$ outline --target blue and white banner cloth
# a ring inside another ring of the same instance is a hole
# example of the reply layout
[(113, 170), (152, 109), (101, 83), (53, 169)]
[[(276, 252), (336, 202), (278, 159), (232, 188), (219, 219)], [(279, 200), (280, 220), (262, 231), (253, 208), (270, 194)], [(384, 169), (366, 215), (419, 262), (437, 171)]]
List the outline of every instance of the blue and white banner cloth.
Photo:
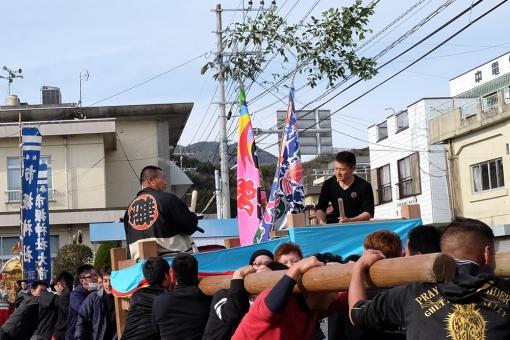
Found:
[(35, 202), (35, 219), (36, 225), (34, 230), (37, 237), (35, 250), (37, 251), (37, 260), (36, 264), (37, 270), (37, 278), (50, 284), (51, 272), (51, 262), (50, 239), (50, 232), (49, 215), (48, 200), (49, 194), (48, 189), (47, 168), (47, 164), (39, 163), (39, 174), (37, 184), (37, 190)]
[[(42, 215), (44, 212), (38, 208), (37, 195), (37, 188), (39, 171), (40, 153), (42, 137), (38, 128), (32, 127), (22, 128), (22, 150), (23, 158), (21, 163), (22, 169), (22, 206), (23, 216), (21, 232), (23, 239), (23, 249), (21, 249), (24, 263), (24, 277), (29, 284), (38, 278), (37, 273), (37, 249), (38, 234), (35, 229), (40, 227), (40, 222), (47, 217)], [(42, 248), (40, 243), (38, 248)]]

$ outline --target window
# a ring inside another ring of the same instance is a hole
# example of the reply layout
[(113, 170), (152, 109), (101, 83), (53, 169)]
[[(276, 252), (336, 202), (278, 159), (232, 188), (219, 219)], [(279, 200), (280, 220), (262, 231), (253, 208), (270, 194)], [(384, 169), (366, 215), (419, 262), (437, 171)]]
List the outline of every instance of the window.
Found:
[(501, 158), (499, 158), (471, 166), (472, 171), (473, 187), (473, 191), (476, 193), (495, 189), (500, 187), (504, 187), (504, 180), (503, 163)]
[(388, 165), (375, 169), (371, 170), (371, 183), (374, 196), (374, 201), (375, 205), (386, 203), (392, 201), (392, 190), (391, 186), (390, 165)]
[(403, 159), (402, 159), (397, 162), (398, 168), (398, 175), (399, 183), (397, 183), (399, 190), (399, 199), (419, 194), (421, 194), (421, 181), (420, 174), (419, 157), (419, 153), (415, 153)]
[(408, 118), (408, 114), (407, 110), (402, 112), (401, 112), (396, 115), (396, 131), (397, 133), (408, 128), (409, 127)]
[[(0, 259), (4, 262), (13, 258), (13, 254), (11, 250), (17, 242), (20, 242), (20, 236), (0, 236)], [(59, 235), (50, 235), (50, 249), (51, 253), (52, 265), (53, 267), (53, 259), (56, 255), (59, 249)]]
[[(20, 166), (19, 157), (7, 157), (7, 177), (8, 179), (6, 197), (6, 202), (11, 203), (20, 201)], [(40, 162), (47, 164), (48, 168), (47, 172), (48, 180), (48, 187), (49, 201), (53, 200), (54, 192), (52, 182), (52, 173), (51, 156), (40, 156)]]
[(377, 125), (377, 141), (383, 140), (384, 139), (388, 137), (388, 135), (387, 122), (380, 123), (382, 124)]

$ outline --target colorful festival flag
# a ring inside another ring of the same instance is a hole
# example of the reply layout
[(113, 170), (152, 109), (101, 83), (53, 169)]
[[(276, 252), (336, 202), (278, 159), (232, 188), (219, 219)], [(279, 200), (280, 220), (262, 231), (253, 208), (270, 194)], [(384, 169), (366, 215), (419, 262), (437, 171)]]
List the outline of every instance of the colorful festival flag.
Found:
[(21, 234), (23, 238), (22, 259), (24, 263), (24, 278), (30, 283), (37, 279), (38, 248), (42, 248), (47, 245), (38, 242), (38, 237), (39, 233), (36, 231), (42, 221), (47, 219), (43, 211), (38, 208), (37, 193), (37, 187), (39, 172), (40, 153), (42, 137), (38, 129), (34, 127), (24, 127), (22, 130), (22, 152), (23, 156), (22, 163), (22, 204), (23, 218), (21, 222)]
[(241, 88), (240, 93), (240, 114), (238, 134), (237, 171), (237, 196), (238, 218), (238, 224), (240, 240), (241, 245), (253, 244), (253, 236), (259, 226), (262, 215), (261, 198), (260, 186), (261, 182), (255, 142), (255, 138), (252, 127), (249, 112), (247, 107), (245, 91)]
[(289, 94), (289, 103), (279, 159), (279, 164), (277, 166), (269, 200), (267, 204), (263, 219), (255, 235), (253, 242), (256, 243), (267, 241), (271, 230), (280, 230), (286, 228), (287, 224), (287, 214), (303, 212), (305, 208), (303, 171), (298, 138), (298, 131), (294, 101), (294, 88), (292, 87)]
[(39, 163), (39, 172), (37, 184), (37, 192), (35, 200), (35, 222), (37, 223), (34, 230), (37, 237), (35, 250), (37, 251), (37, 260), (36, 264), (38, 280), (42, 280), (50, 284), (51, 270), (50, 231), (48, 200), (49, 198), (47, 172), (47, 163)]

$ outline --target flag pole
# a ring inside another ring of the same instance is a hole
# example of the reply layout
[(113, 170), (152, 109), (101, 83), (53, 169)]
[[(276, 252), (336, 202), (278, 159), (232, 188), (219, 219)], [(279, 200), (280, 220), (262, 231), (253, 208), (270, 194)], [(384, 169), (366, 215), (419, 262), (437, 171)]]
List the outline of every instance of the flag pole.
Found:
[[(275, 195), (274, 199), (275, 199), (274, 205), (275, 204), (273, 211), (273, 215), (271, 228), (270, 232), (274, 231), (276, 219), (276, 208), (277, 210), (276, 201), (276, 195), (278, 194), (280, 179), (280, 169), (283, 158), (284, 143), (285, 135), (286, 123), (289, 117), (289, 113), (291, 109), (290, 106), (291, 105), (290, 98), (290, 92), (289, 94), (288, 103), (288, 107), (286, 119), (283, 127), (282, 140), (280, 147), (279, 158), (277, 165), (277, 184), (276, 189), (274, 195)], [(293, 79), (290, 84), (291, 88), (294, 86)]]
[(22, 279), (25, 279), (24, 266), (24, 260), (25, 256), (24, 251), (24, 236), (23, 213), (23, 188), (22, 184), (23, 174), (23, 153), (22, 130), (22, 114), (20, 110), (19, 115), (19, 140), (20, 158), (19, 156), (20, 164), (20, 249), (21, 259), (20, 259), (22, 274)]

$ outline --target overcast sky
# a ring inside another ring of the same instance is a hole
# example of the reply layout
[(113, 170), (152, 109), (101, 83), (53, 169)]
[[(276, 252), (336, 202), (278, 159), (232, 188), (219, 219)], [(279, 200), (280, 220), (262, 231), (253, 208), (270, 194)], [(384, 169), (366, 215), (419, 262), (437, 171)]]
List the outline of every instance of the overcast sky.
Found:
[[(63, 102), (77, 102), (79, 95), (78, 75), (88, 70), (91, 78), (82, 86), (83, 105), (118, 105), (191, 102), (196, 103), (179, 143), (185, 145), (203, 140), (218, 140), (217, 107), (209, 104), (218, 99), (214, 97), (216, 85), (211, 72), (200, 76), (200, 69), (209, 59), (203, 56), (183, 66), (177, 67), (216, 48), (215, 13), (209, 11), (216, 6), (217, 1), (136, 1), (126, 0), (96, 1), (26, 1), (20, 0), (0, 2), (0, 29), (2, 41), (0, 52), (0, 67), (4, 65), (14, 69), (23, 69), (24, 79), (15, 79), (10, 92), (29, 104), (39, 104), (41, 85), (61, 87)], [(505, 4), (405, 72), (333, 116), (333, 128), (356, 138), (333, 132), (334, 148), (367, 147), (367, 126), (383, 121), (391, 112), (388, 107), (397, 111), (424, 97), (449, 97), (449, 80), (510, 50), (510, 37), (507, 32), (509, 5)], [(372, 80), (356, 85), (323, 107), (334, 111), (410, 63), (500, 1), (485, 0), (480, 5), (422, 45), (386, 67)], [(373, 42), (362, 56), (374, 56), (445, 2), (447, 0), (427, 0)], [(282, 102), (269, 106), (280, 97), (286, 97), (287, 90), (280, 88), (251, 104), (249, 100), (264, 91), (256, 84), (247, 93), (250, 112), (254, 112), (253, 126), (269, 129), (276, 123), (276, 110), (286, 108)], [(458, 0), (378, 61), (383, 63), (440, 26), (466, 8), (471, 2)], [(380, 0), (368, 25), (376, 34), (419, 0), (407, 1)], [(279, 13), (293, 23), (299, 22), (315, 2), (311, 0), (278, 1)], [(297, 109), (325, 92), (323, 84), (313, 89), (306, 88), (296, 93)], [(354, 0), (341, 1), (321, 0), (311, 14), (317, 16), (329, 7), (350, 5)], [(259, 139), (258, 146), (276, 154), (276, 135)], [(243, 20), (242, 12), (223, 12), (224, 25)], [(244, 2), (227, 0), (222, 3), (223, 8), (242, 8)], [(175, 68), (164, 75), (117, 96), (102, 100)], [(237, 101), (237, 92), (228, 83), (226, 100)], [(6, 81), (0, 79), (0, 99), (3, 103), (7, 95)], [(236, 142), (235, 119), (228, 123), (231, 142)], [(272, 71), (281, 69), (281, 65), (275, 61), (267, 70)], [(304, 84), (303, 79), (296, 79), (296, 89)], [(271, 80), (269, 73), (262, 76), (266, 80)], [(323, 103), (324, 98), (311, 106)]]

